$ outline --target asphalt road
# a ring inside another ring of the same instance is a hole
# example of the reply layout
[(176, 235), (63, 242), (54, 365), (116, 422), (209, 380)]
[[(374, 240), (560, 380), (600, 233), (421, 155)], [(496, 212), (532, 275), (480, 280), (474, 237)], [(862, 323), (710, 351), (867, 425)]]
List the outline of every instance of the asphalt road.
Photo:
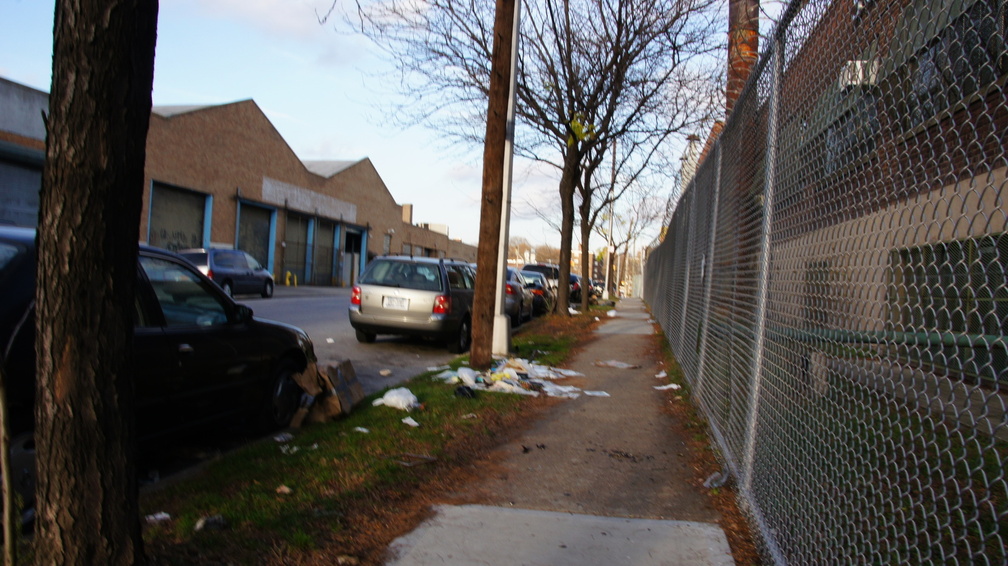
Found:
[(256, 317), (292, 324), (305, 330), (312, 339), (320, 365), (333, 364), (344, 359), (350, 359), (365, 393), (370, 394), (405, 381), (430, 368), (443, 365), (455, 357), (447, 351), (444, 344), (420, 339), (392, 336), (379, 336), (373, 344), (362, 344), (357, 341), (347, 315), (350, 296), (350, 288), (314, 287), (289, 287), (277, 286), (273, 298), (263, 299), (257, 296), (237, 296), (236, 300), (252, 308)]

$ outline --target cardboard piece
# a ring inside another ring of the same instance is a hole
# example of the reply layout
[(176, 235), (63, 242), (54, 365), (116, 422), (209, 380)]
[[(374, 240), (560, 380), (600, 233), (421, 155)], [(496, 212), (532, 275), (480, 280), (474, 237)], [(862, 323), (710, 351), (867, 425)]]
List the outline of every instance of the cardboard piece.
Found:
[[(298, 411), (291, 423), (291, 427), (296, 428), (303, 423), (323, 423), (350, 412), (354, 406), (361, 402), (365, 396), (363, 389), (358, 380), (350, 360), (342, 360), (336, 364), (306, 369), (296, 381), (311, 396), (310, 405)], [(311, 391), (318, 391), (314, 395)], [(308, 382), (302, 385), (302, 381)]]

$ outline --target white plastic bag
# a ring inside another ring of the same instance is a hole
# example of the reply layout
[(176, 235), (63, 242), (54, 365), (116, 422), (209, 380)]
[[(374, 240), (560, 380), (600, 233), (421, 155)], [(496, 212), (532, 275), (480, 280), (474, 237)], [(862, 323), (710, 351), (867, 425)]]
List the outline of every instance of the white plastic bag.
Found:
[(407, 411), (420, 406), (417, 398), (408, 388), (396, 388), (386, 392), (384, 396), (374, 401), (372, 405), (376, 406), (383, 405)]

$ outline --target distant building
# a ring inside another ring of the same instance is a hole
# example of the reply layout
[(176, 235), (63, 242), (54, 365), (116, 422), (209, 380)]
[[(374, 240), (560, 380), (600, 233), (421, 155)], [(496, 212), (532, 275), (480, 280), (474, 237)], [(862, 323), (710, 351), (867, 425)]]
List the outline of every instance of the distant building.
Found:
[[(411, 205), (398, 205), (369, 159), (354, 161), (301, 161), (253, 100), (212, 106), (154, 107), (148, 135), (142, 212), (139, 240), (166, 249), (217, 246), (243, 248), (272, 270), (279, 281), (296, 279), (300, 283), (343, 286), (351, 284), (372, 256), (394, 253), (476, 260), (476, 247), (449, 239), (447, 226), (413, 225)], [(42, 114), (48, 110), (48, 94), (0, 78), (0, 223), (35, 226), (44, 153)]]

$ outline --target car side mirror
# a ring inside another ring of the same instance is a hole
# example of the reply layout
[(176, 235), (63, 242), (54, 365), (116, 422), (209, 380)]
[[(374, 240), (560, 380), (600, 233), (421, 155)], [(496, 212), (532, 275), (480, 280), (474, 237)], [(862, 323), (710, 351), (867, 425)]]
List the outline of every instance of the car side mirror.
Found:
[(247, 323), (253, 319), (253, 310), (249, 307), (243, 304), (237, 304), (235, 312), (236, 321), (240, 323)]

